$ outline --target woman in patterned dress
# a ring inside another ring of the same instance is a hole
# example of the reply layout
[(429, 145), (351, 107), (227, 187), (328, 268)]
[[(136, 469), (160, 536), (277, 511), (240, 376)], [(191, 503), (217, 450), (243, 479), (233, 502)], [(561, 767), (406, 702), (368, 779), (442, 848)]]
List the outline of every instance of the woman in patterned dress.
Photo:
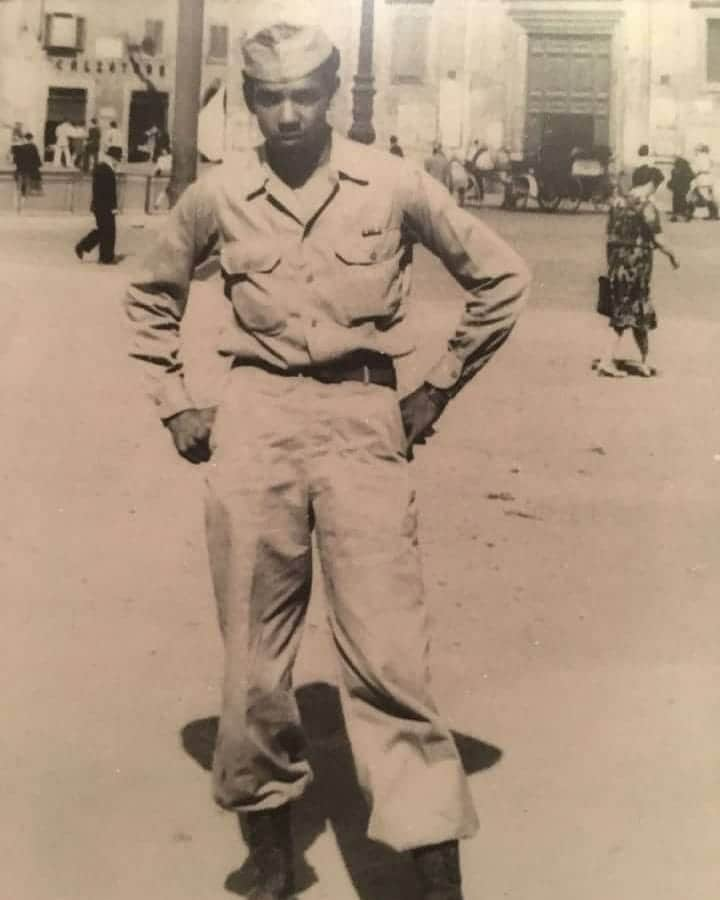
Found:
[(655, 374), (655, 370), (647, 364), (649, 352), (649, 331), (657, 327), (657, 316), (650, 297), (650, 285), (653, 263), (653, 250), (658, 249), (668, 257), (675, 269), (678, 263), (671, 251), (660, 242), (661, 227), (659, 213), (651, 198), (665, 178), (658, 168), (643, 166), (634, 173), (633, 186), (626, 196), (619, 196), (612, 202), (607, 225), (607, 252), (610, 305), (609, 323), (614, 332), (607, 354), (601, 358), (597, 367), (598, 374), (614, 377), (623, 377), (628, 373), (618, 367), (617, 361), (620, 342), (625, 331), (631, 329), (641, 355), (641, 363), (632, 369), (645, 377)]

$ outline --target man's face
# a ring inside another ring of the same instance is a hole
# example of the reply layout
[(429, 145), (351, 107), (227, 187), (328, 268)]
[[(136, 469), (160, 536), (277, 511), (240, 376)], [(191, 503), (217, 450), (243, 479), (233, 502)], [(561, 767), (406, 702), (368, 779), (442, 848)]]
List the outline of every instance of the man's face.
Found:
[(327, 125), (327, 114), (331, 98), (331, 94), (326, 80), (315, 72), (303, 78), (279, 84), (260, 81), (256, 83), (252, 96), (252, 107), (262, 133), (269, 145), (278, 153), (293, 154), (316, 147), (324, 137)]

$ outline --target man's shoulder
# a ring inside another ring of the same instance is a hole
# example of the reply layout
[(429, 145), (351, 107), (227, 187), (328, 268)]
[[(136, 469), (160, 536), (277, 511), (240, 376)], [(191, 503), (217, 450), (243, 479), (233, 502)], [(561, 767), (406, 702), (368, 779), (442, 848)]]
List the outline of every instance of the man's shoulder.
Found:
[(333, 132), (332, 141), (332, 159), (338, 168), (347, 169), (349, 175), (354, 168), (358, 176), (364, 172), (369, 175), (379, 171), (395, 171), (404, 164), (405, 158), (387, 151), (383, 148), (358, 142), (345, 137), (337, 132)]
[(195, 182), (194, 188), (197, 195), (206, 199), (217, 198), (220, 194), (231, 195), (236, 198), (246, 195), (263, 186), (266, 177), (261, 165), (259, 155), (259, 148), (254, 147), (248, 149), (233, 151), (227, 154), (222, 162), (211, 166), (202, 173)]
[(417, 171), (422, 171), (422, 166), (411, 159), (390, 153), (384, 149), (353, 141), (338, 134), (334, 134), (331, 160), (333, 166), (341, 175), (367, 184), (393, 195), (403, 190), (412, 184), (414, 175)]

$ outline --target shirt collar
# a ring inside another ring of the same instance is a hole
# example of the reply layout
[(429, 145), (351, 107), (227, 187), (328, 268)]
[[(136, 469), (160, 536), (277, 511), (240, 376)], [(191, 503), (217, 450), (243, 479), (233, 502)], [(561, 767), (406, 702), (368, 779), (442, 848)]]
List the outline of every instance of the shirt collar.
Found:
[[(330, 177), (339, 181), (348, 180), (360, 186), (367, 186), (370, 182), (370, 174), (362, 146), (333, 131), (327, 164)], [(252, 171), (246, 173), (248, 190), (246, 200), (254, 199), (267, 191), (268, 183), (275, 178), (266, 160), (265, 145), (261, 144), (255, 148), (254, 156), (255, 164)]]

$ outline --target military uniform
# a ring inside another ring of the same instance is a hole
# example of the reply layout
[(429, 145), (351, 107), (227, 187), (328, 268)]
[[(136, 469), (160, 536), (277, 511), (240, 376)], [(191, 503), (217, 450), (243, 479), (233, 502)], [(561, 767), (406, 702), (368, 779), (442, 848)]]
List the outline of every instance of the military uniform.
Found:
[(511, 332), (526, 293), (529, 278), (522, 260), (491, 229), (458, 208), (446, 190), (414, 164), (334, 135), (314, 174), (301, 189), (291, 190), (270, 168), (263, 147), (231, 159), (188, 188), (171, 214), (144, 280), (132, 286), (127, 304), (135, 335), (132, 355), (143, 362), (158, 411), (164, 420), (194, 405), (184, 384), (178, 334), (195, 262), (218, 235), (224, 292), (233, 314), (218, 346), (230, 367), (212, 435), (213, 454), (207, 468), (207, 530), (210, 561), (226, 649), (223, 707), (214, 764), (215, 797), (223, 807), (248, 813), (276, 809), (302, 794), (311, 776), (290, 677), (311, 592), (311, 533), (315, 532), (327, 593), (329, 622), (339, 662), (343, 706), (360, 780), (371, 802), (370, 836), (402, 850), (472, 835), (478, 824), (453, 738), (437, 713), (429, 692), (428, 637), (407, 444), (396, 391), (393, 360), (414, 350), (401, 324), (409, 304), (411, 248), (419, 240), (438, 256), (469, 295), (460, 323), (426, 380), (454, 395), (490, 358)]

